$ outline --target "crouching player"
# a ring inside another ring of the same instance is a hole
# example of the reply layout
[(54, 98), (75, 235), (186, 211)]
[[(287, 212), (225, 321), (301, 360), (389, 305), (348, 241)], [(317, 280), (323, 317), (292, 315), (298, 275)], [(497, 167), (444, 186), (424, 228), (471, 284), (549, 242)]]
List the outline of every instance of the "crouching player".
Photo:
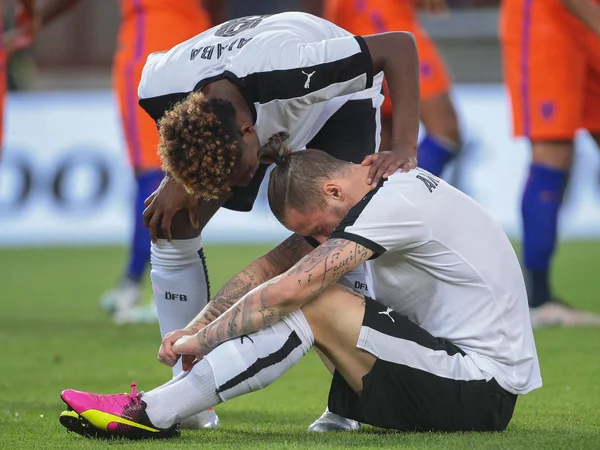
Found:
[[(470, 198), (422, 169), (396, 173), (376, 186), (365, 184), (368, 167), (344, 162), (316, 149), (291, 154), (281, 150), (271, 156), (277, 164), (269, 179), (269, 203), (277, 219), (298, 235), (295, 248), (286, 250), (300, 260), (289, 268), (272, 256), (265, 265), (265, 282), (236, 301), (206, 325), (202, 314), (186, 328), (165, 337), (158, 358), (172, 366), (183, 355), (192, 355), (198, 360), (194, 365), (186, 356), (183, 375), (156, 389), (143, 393), (100, 395), (66, 389), (60, 396), (73, 411), (63, 413), (61, 423), (81, 434), (136, 438), (171, 437), (178, 434), (178, 423), (190, 415), (269, 385), (292, 367), (315, 345), (336, 367), (328, 400), (330, 412), (374, 426), (409, 431), (504, 431), (512, 417), (517, 397), (543, 385), (530, 322), (526, 291), (519, 264), (509, 240), (491, 217)], [(362, 265), (372, 299), (337, 283)], [(314, 250), (298, 236), (310, 236), (321, 244)]]

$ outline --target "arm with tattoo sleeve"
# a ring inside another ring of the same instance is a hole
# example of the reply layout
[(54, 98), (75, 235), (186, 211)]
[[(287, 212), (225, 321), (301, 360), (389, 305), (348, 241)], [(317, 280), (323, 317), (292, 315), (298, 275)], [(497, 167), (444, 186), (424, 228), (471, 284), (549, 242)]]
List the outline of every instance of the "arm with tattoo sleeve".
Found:
[(223, 287), (190, 324), (187, 328), (198, 331), (212, 322), (250, 291), (287, 270), (313, 249), (302, 236), (295, 234), (284, 241), (270, 252), (254, 261), (235, 276), (227, 283)]
[(193, 337), (181, 342), (177, 342), (173, 348), (176, 353), (187, 353), (202, 357), (223, 342), (237, 337), (255, 332), (279, 320), (285, 315), (297, 310), (340, 279), (344, 275), (352, 271), (373, 256), (373, 251), (357, 243), (343, 239), (330, 239), (307, 255), (286, 272), (252, 290), (218, 318), (204, 328)]

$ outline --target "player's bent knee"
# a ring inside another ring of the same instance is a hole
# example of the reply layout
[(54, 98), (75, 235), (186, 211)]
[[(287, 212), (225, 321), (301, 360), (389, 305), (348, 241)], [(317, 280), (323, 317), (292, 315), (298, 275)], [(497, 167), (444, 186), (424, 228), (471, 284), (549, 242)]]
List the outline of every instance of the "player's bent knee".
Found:
[(339, 337), (341, 333), (345, 334), (349, 333), (353, 335), (359, 333), (364, 315), (365, 307), (365, 296), (339, 284), (335, 284), (327, 289), (301, 308), (302, 311), (313, 332), (316, 342), (330, 339), (334, 334)]
[(192, 239), (200, 235), (202, 229), (198, 228), (194, 228), (189, 219), (189, 215), (187, 210), (179, 210), (173, 217), (171, 224), (171, 234), (172, 238), (177, 240)]
[(533, 163), (539, 164), (562, 170), (568, 170), (572, 163), (574, 151), (573, 140), (532, 140), (532, 159)]
[(458, 118), (455, 108), (448, 93), (443, 93), (439, 95), (423, 101), (421, 113), (423, 122), (428, 133), (439, 139), (456, 145), (460, 145), (462, 140)]

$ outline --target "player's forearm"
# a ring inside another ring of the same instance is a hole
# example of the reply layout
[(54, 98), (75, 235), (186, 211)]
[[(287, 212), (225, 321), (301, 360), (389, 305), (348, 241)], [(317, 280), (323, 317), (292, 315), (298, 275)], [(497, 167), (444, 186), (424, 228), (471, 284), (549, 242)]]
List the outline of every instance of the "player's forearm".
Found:
[(187, 327), (197, 331), (210, 324), (245, 295), (265, 282), (272, 279), (290, 268), (304, 256), (312, 250), (303, 237), (294, 234), (268, 253), (254, 261), (227, 283)]
[(260, 259), (255, 261), (235, 276), (227, 283), (223, 287), (188, 326), (188, 328), (198, 331), (211, 323), (224, 313), (241, 298), (245, 295), (268, 279), (271, 272), (261, 257)]
[(207, 353), (225, 341), (256, 332), (272, 324), (288, 314), (296, 311), (320, 294), (346, 274), (354, 270), (372, 256), (373, 252), (362, 245), (342, 239), (331, 239), (311, 252), (286, 272), (252, 290), (216, 320), (201, 330), (198, 337), (202, 355)]
[(279, 320), (285, 315), (298, 309), (291, 304), (284, 301), (285, 293), (276, 281), (285, 275), (281, 275), (273, 280), (263, 284), (246, 295), (217, 319), (202, 329), (198, 335), (201, 354), (206, 354), (222, 343), (235, 338), (253, 333)]
[(419, 125), (420, 95), (418, 54), (414, 37), (411, 33), (395, 32), (365, 37), (365, 41), (369, 47), (373, 61), (373, 66), (375, 73), (383, 71), (388, 87), (390, 97), (393, 107), (392, 150), (399, 149), (405, 152), (412, 152), (410, 156), (416, 156)]
[(591, 0), (561, 0), (564, 7), (574, 16), (580, 20), (597, 35), (600, 37), (600, 7)]

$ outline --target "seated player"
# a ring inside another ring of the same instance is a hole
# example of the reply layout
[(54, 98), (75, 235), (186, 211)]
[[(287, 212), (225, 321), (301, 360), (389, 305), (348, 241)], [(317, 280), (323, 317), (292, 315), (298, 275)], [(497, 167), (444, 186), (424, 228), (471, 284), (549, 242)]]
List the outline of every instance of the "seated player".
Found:
[[(166, 336), (158, 358), (172, 365), (183, 355), (194, 355), (198, 362), (184, 361), (185, 373), (165, 385), (145, 393), (101, 395), (65, 389), (61, 396), (73, 411), (62, 413), (61, 422), (84, 436), (98, 434), (136, 439), (172, 437), (178, 434), (177, 423), (201, 410), (270, 385), (315, 345), (336, 368), (329, 397), (329, 409), (336, 414), (379, 427), (408, 431), (503, 431), (509, 423), (518, 397), (542, 385), (529, 314), (524, 281), (514, 250), (500, 227), (476, 202), (422, 169), (396, 173), (375, 186), (364, 182), (369, 168), (339, 160), (317, 149), (292, 154), (281, 150), (269, 157), (278, 161), (269, 181), (269, 203), (277, 219), (298, 235), (311, 236), (322, 245), (309, 251), (306, 244), (298, 244), (294, 252), (301, 259), (288, 270), (280, 266), (279, 274), (241, 297), (234, 305), (205, 327), (193, 320), (189, 327)], [(338, 284), (343, 277), (363, 265), (372, 299)], [(266, 273), (277, 273), (275, 258)]]

